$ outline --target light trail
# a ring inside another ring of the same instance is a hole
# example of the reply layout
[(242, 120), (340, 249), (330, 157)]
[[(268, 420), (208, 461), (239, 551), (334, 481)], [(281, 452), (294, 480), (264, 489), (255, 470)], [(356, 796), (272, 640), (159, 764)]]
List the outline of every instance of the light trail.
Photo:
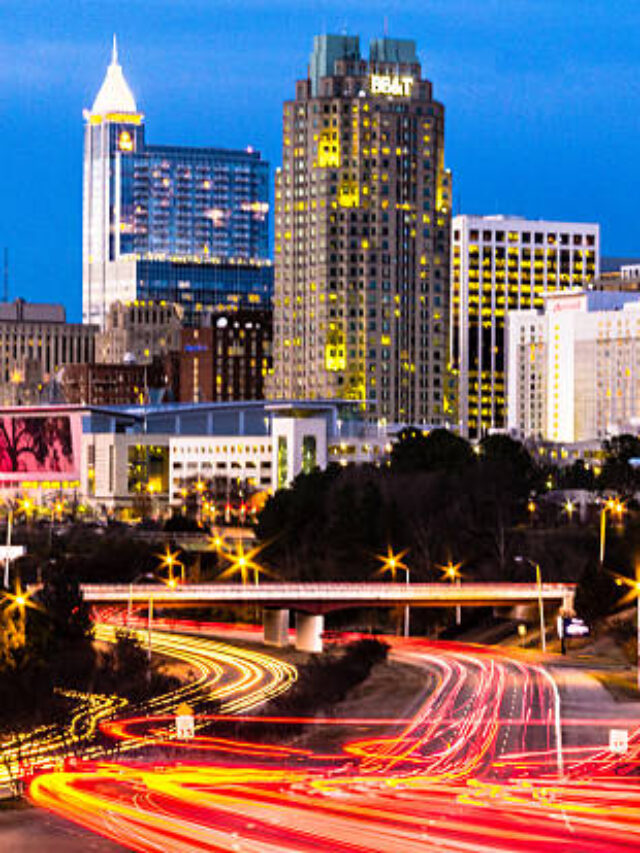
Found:
[[(269, 655), (249, 649), (243, 649), (202, 637), (189, 637), (157, 631), (151, 631), (151, 651), (188, 667), (193, 673), (193, 680), (144, 703), (145, 709), (150, 714), (172, 713), (184, 701), (196, 709), (218, 702), (222, 713), (233, 714), (254, 709), (272, 697), (288, 689), (297, 677), (296, 668)], [(61, 694), (77, 703), (68, 726), (44, 726), (1, 742), (0, 784), (6, 784), (35, 767), (56, 767), (64, 758), (81, 755), (86, 758), (97, 758), (105, 755), (104, 746), (95, 741), (95, 733), (101, 722), (113, 717), (127, 705), (127, 700), (120, 697), (65, 691)], [(95, 640), (113, 644), (117, 628), (112, 624), (99, 623), (94, 626)], [(139, 747), (146, 741), (134, 740), (121, 747), (127, 752)], [(147, 632), (133, 630), (139, 642), (147, 642)]]
[[(607, 853), (640, 849), (640, 727), (633, 720), (629, 754), (615, 757), (604, 746), (606, 719), (562, 721), (585, 733), (588, 722), (601, 729), (603, 744), (586, 743), (563, 749), (565, 773), (558, 776), (554, 691), (546, 674), (525, 655), (470, 646), (413, 641), (393, 641), (393, 656), (435, 674), (435, 687), (406, 718), (305, 720), (299, 717), (257, 717), (251, 713), (235, 718), (236, 725), (328, 725), (366, 731), (329, 754), (304, 747), (264, 744), (249, 736), (228, 738), (216, 733), (216, 726), (224, 725), (224, 714), (202, 716), (196, 738), (186, 746), (189, 762), (158, 767), (145, 762), (88, 764), (78, 771), (40, 775), (30, 788), (33, 801), (138, 851), (241, 851), (245, 853), (412, 853), (431, 849), (451, 853), (575, 851)], [(141, 742), (176, 747), (169, 712), (154, 717), (102, 722), (102, 731), (125, 745)]]

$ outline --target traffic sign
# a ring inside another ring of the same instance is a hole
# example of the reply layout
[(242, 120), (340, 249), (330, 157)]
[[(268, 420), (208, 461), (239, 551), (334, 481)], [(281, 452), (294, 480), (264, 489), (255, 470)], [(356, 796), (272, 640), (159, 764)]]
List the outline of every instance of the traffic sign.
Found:
[(610, 751), (616, 754), (625, 754), (628, 750), (628, 730), (624, 729), (609, 729), (609, 745)]

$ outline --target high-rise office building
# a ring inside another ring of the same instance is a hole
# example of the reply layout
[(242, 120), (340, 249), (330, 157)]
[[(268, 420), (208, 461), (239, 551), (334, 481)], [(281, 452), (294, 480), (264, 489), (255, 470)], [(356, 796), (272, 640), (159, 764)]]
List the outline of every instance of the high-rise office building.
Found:
[(548, 292), (591, 284), (599, 274), (599, 226), (595, 224), (533, 221), (515, 217), (462, 215), (454, 217), (452, 231), (451, 364), (457, 379), (457, 422), (462, 433), (471, 437), (480, 437), (492, 429), (500, 429), (506, 426), (505, 385), (505, 316), (508, 311), (541, 307)]
[(601, 439), (613, 434), (637, 431), (640, 420), (640, 295), (636, 292), (573, 291), (549, 294), (540, 310), (510, 311), (507, 320), (507, 421), (509, 429), (526, 438), (535, 438), (556, 443), (571, 443)]
[(272, 271), (269, 256), (268, 212), (269, 167), (257, 151), (148, 145), (145, 140), (143, 116), (123, 75), (114, 42), (112, 61), (91, 109), (86, 111), (83, 189), (83, 321), (103, 325), (109, 305), (114, 301), (149, 300), (182, 303), (187, 323), (206, 308), (268, 306), (271, 297)]
[(449, 307), (450, 175), (444, 168), (444, 107), (433, 99), (432, 84), (422, 76), (414, 41), (383, 38), (372, 41), (368, 59), (361, 56), (358, 36), (316, 36), (307, 79), (297, 81), (295, 99), (284, 103), (282, 166), (276, 173), (275, 206), (274, 365), (267, 392), (274, 398), (342, 398), (361, 401), (368, 418), (397, 422), (442, 424), (447, 418), (446, 379)]

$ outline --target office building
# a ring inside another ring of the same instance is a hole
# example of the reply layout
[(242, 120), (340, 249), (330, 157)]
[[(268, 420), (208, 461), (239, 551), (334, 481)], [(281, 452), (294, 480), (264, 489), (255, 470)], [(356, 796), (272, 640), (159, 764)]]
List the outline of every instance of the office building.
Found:
[(640, 281), (640, 263), (622, 265), (620, 269), (620, 276), (623, 281), (627, 281), (636, 282)]
[(144, 120), (120, 66), (114, 39), (112, 61), (91, 109), (85, 111), (83, 198), (83, 321), (103, 326), (110, 303), (145, 300), (173, 302), (183, 305), (186, 322), (197, 321), (197, 315), (210, 306), (269, 305), (272, 287), (272, 271), (269, 256), (268, 209), (269, 167), (257, 151), (153, 145), (146, 143)]
[(254, 309), (211, 314), (207, 319), (206, 324), (199, 328), (186, 328), (181, 331), (179, 358), (179, 393), (177, 399), (181, 402), (219, 402), (263, 399), (265, 378), (271, 366), (272, 326), (272, 311)]
[(124, 363), (119, 364), (86, 363), (67, 365), (61, 373), (60, 382), (63, 400), (68, 404), (92, 406), (106, 406), (158, 402), (164, 397), (164, 390), (167, 383), (163, 360), (156, 356), (149, 364)]
[(542, 308), (509, 312), (507, 320), (507, 427), (521, 437), (557, 443), (591, 442), (621, 432), (637, 432), (640, 425), (640, 294), (631, 292), (578, 291), (551, 294), (544, 298)]
[(457, 423), (461, 433), (473, 438), (483, 436), (491, 430), (504, 428), (506, 421), (505, 383), (505, 318), (508, 311), (541, 308), (546, 293), (592, 284), (599, 274), (599, 225), (593, 224), (533, 221), (515, 217), (462, 215), (454, 217), (452, 247), (451, 362), (457, 385)]
[(93, 360), (97, 327), (66, 322), (65, 308), (60, 304), (28, 303), (20, 298), (12, 303), (0, 303), (0, 405), (30, 404), (46, 398), (51, 390), (51, 385), (62, 366)]
[(295, 98), (284, 103), (282, 166), (276, 173), (275, 202), (274, 368), (268, 382), (268, 396), (275, 398), (343, 398), (355, 401), (370, 420), (443, 425), (447, 419), (446, 373), (448, 332), (451, 175), (444, 169), (444, 107), (433, 99), (432, 83), (422, 77), (414, 41), (383, 38), (372, 41), (368, 58), (361, 56), (358, 36), (316, 35), (307, 78), (296, 82)]
[(105, 329), (96, 335), (96, 362), (106, 364), (136, 363), (148, 364), (157, 356), (162, 356), (179, 348), (182, 310), (176, 304), (149, 300), (135, 300), (131, 302), (115, 302), (110, 305), (106, 316)]

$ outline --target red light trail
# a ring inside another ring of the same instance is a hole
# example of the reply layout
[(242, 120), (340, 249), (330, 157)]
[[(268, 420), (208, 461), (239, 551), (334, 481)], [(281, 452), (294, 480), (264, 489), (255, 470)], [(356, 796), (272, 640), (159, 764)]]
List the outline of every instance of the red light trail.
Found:
[[(463, 645), (414, 640), (393, 642), (393, 656), (423, 668), (437, 684), (404, 719), (316, 719), (244, 716), (230, 718), (239, 731), (246, 725), (247, 737), (218, 735), (215, 728), (228, 726), (229, 718), (222, 714), (199, 718), (196, 739), (183, 746), (186, 761), (161, 765), (140, 759), (114, 763), (85, 763), (67, 772), (44, 774), (34, 779), (30, 791), (33, 801), (137, 851), (247, 851), (251, 853), (282, 853), (326, 851), (333, 853), (409, 853), (430, 850), (470, 853), (553, 850), (601, 853), (640, 850), (640, 720), (626, 721), (631, 731), (627, 755), (615, 756), (607, 749), (609, 719), (563, 719), (563, 730), (572, 732), (572, 744), (559, 750), (554, 686), (546, 672), (526, 655)], [(352, 728), (355, 736), (335, 752), (315, 751), (297, 742), (294, 747), (261, 743), (249, 734), (256, 723), (271, 727), (296, 724)], [(124, 743), (176, 748), (172, 716), (166, 713), (151, 717), (101, 722), (102, 732)]]

